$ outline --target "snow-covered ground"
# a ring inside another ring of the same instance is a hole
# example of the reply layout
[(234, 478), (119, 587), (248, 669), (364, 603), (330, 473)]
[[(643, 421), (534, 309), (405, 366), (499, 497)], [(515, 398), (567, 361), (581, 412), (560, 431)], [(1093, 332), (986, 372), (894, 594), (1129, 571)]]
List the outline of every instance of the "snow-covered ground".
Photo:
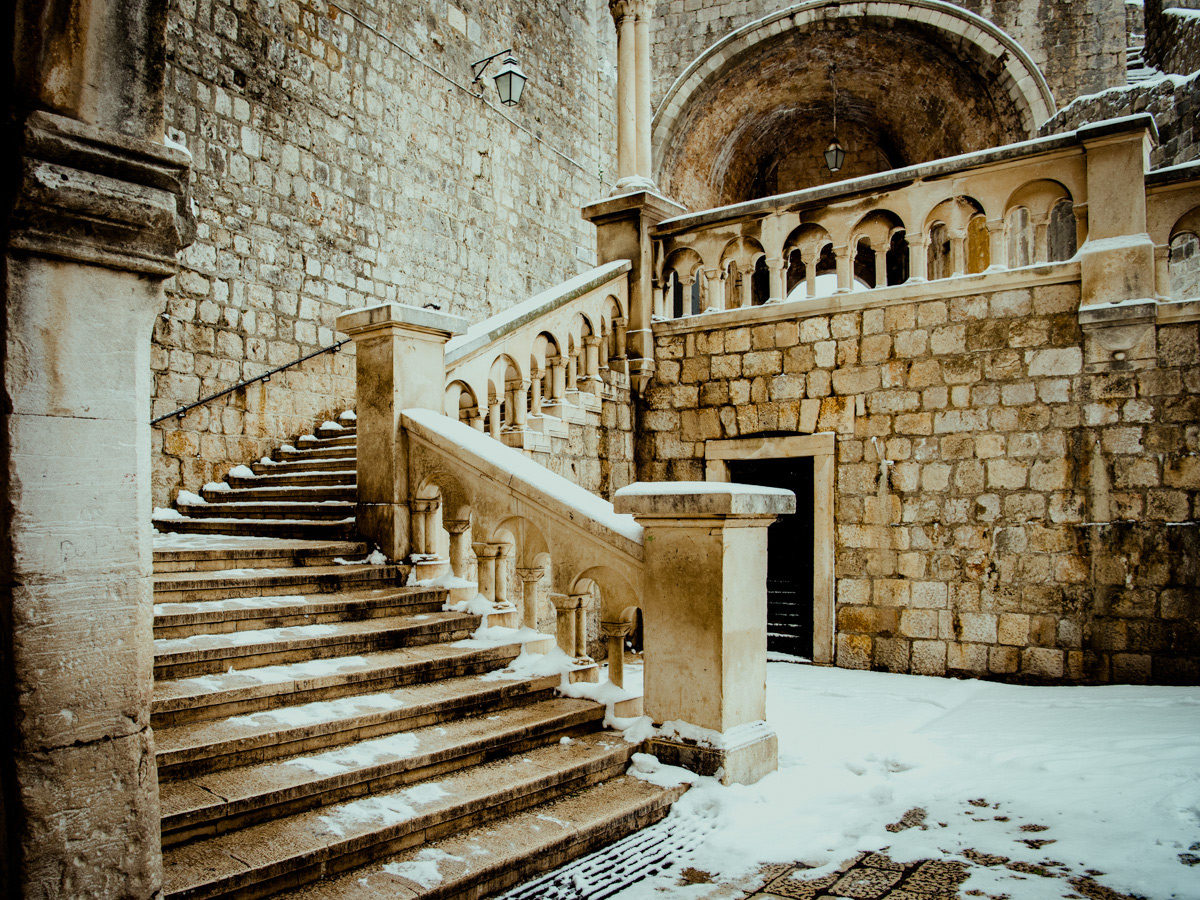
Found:
[[(1100, 885), (1160, 900), (1200, 897), (1200, 773), (1200, 687), (1031, 687), (852, 671), (773, 662), (768, 665), (768, 719), (779, 735), (780, 770), (752, 786), (723, 787), (706, 778), (692, 788), (671, 814), (716, 827), (685, 864), (714, 875), (713, 884), (679, 884), (680, 866), (619, 893), (621, 899), (730, 897), (722, 884), (769, 862), (797, 862), (833, 868), (861, 851), (887, 848), (892, 860), (959, 859), (965, 849), (1032, 863), (1053, 862), (1060, 878), (1025, 874), (1000, 866), (971, 866), (971, 879), (959, 889), (1028, 900), (1076, 896), (1066, 878), (1093, 870)], [(887, 831), (889, 823), (921, 821), (923, 825)]]

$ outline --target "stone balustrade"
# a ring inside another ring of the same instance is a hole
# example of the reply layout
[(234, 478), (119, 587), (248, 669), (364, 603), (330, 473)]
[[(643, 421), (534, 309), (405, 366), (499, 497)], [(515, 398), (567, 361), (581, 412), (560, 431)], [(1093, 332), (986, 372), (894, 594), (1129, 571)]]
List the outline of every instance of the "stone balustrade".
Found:
[(655, 248), (654, 314), (661, 319), (787, 303), (811, 303), (816, 297), (831, 297), (830, 305), (851, 303), (846, 294), (892, 288), (897, 299), (909, 300), (918, 286), (966, 276), (986, 277), (1074, 260), (1082, 266), (1083, 307), (1171, 296), (1163, 284), (1173, 222), (1148, 234), (1146, 157), (1156, 132), (1149, 116), (1136, 116), (1093, 125), (1068, 133), (731, 206), (664, 219), (649, 229)]
[(628, 386), (625, 330), (628, 311), (628, 262), (620, 261), (603, 265), (537, 295), (511, 309), (476, 324), (446, 345), (446, 387), (443, 408), (446, 415), (455, 418), (515, 448), (548, 451), (550, 435), (565, 435), (567, 423), (585, 423), (588, 413), (598, 413), (606, 385)]
[[(637, 484), (617, 492), (622, 510), (457, 419), (442, 414), (441, 353), (460, 321), (436, 312), (391, 304), (345, 314), (337, 324), (359, 344), (358, 441), (377, 452), (359, 453), (359, 484), (370, 486), (360, 499), (359, 528), (392, 558), (412, 558), (416, 565), (451, 569), (451, 600), (483, 600), (502, 623), (540, 628), (544, 608), (553, 605), (557, 646), (574, 661), (575, 674), (597, 671), (588, 655), (589, 621), (598, 620), (608, 644), (613, 684), (624, 685), (624, 638), (641, 622), (645, 655), (646, 712), (657, 723), (688, 723), (687, 734), (665, 734), (654, 751), (709, 774), (721, 768), (727, 781), (753, 781), (775, 768), (775, 740), (765, 725), (766, 597), (766, 529), (776, 515), (795, 510), (791, 492), (728, 484)], [(510, 602), (509, 588), (516, 577), (521, 582), (520, 609)], [(583, 356), (585, 367), (600, 358), (596, 341)]]

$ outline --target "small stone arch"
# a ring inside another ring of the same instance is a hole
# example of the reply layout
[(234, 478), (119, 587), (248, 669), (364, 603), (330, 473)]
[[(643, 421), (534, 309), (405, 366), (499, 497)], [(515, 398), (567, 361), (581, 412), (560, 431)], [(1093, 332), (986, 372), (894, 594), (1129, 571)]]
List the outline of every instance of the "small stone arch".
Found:
[(447, 385), (445, 392), (444, 413), (451, 418), (469, 425), (475, 426), (477, 419), (481, 424), (482, 416), (478, 398), (473, 388), (463, 380), (454, 380)]
[(755, 273), (760, 261), (765, 259), (765, 252), (760, 242), (754, 238), (742, 236), (729, 241), (722, 252), (719, 267), (724, 280), (725, 298), (725, 308), (730, 309), (759, 305), (765, 299), (756, 295)]
[(1172, 296), (1176, 299), (1200, 299), (1200, 207), (1196, 207), (1178, 219), (1170, 231), (1168, 266)]
[[(826, 229), (814, 223), (806, 223), (794, 228), (785, 241), (783, 248), (783, 257), (785, 268), (785, 297), (792, 300), (816, 296), (815, 277), (826, 246), (832, 248), (832, 237)], [(799, 290), (803, 284), (804, 290)]]
[(907, 256), (906, 249), (897, 250), (894, 239), (899, 233), (902, 241), (906, 232), (904, 223), (899, 215), (889, 210), (880, 209), (872, 211), (863, 216), (852, 230), (852, 244), (855, 248), (854, 263), (854, 278), (874, 288), (902, 283), (908, 277), (902, 261)]
[[(984, 225), (983, 240), (987, 239), (986, 220), (982, 203), (964, 194), (940, 202), (929, 212), (925, 220), (924, 230), (927, 242), (926, 255), (927, 278), (931, 281), (967, 273), (970, 258), (968, 242), (971, 236), (971, 222), (981, 217)], [(976, 225), (975, 236), (979, 240), (980, 233)]]

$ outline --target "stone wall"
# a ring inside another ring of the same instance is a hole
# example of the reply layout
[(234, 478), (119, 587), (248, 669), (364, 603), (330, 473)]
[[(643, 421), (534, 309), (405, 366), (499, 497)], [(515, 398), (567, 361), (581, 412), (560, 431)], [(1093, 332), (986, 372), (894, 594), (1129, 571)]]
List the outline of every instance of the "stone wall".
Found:
[(551, 471), (611, 501), (615, 491), (635, 481), (634, 448), (634, 411), (629, 387), (615, 385), (608, 379), (599, 416), (591, 414), (587, 423), (570, 423), (567, 437), (551, 437), (550, 452), (533, 452), (530, 457)]
[(1200, 158), (1200, 131), (1197, 127), (1197, 118), (1200, 113), (1200, 76), (1167, 76), (1149, 81), (1127, 85), (1077, 99), (1044, 124), (1038, 133), (1042, 135), (1069, 132), (1089, 123), (1141, 113), (1149, 113), (1154, 116), (1160, 139), (1151, 152), (1152, 168), (1162, 168)]
[[(169, 19), (167, 131), (192, 152), (199, 233), (172, 284), (154, 335), (154, 417), (335, 342), (334, 317), (346, 309), (377, 302), (435, 303), (474, 322), (589, 267), (595, 260), (594, 230), (577, 209), (608, 190), (612, 170), (615, 37), (611, 16), (602, 0), (573, 0), (551, 5), (532, 0), (439, 0), (426, 4), (312, 0), (172, 0)], [(165, 504), (181, 484), (193, 488), (353, 403), (352, 347), (339, 357), (320, 357), (282, 377), (155, 429), (155, 504)], [(472, 62), (511, 45), (529, 79), (521, 105), (501, 108), (489, 80), (475, 87), (489, 103), (452, 84), (470, 85)]]
[[(645, 395), (638, 449), (639, 477), (646, 480), (704, 479), (706, 440), (816, 432), (836, 432), (835, 500), (836, 660), (841, 666), (1036, 681), (1194, 681), (1200, 674), (1200, 338), (1195, 323), (1158, 328), (1158, 368), (1096, 375), (1084, 372), (1077, 272), (1068, 263), (1024, 283), (1010, 279), (1007, 289), (961, 296), (929, 286), (925, 300), (799, 317), (758, 308), (751, 314), (720, 314), (727, 324), (705, 328), (702, 318), (657, 325), (658, 375)], [(1113, 524), (1090, 525), (1095, 503), (1110, 503)]]
[(1147, 57), (1152, 65), (1168, 73), (1189, 74), (1200, 70), (1200, 4), (1189, 2), (1164, 2), (1160, 0), (1145, 0), (1146, 43)]
[[(955, 4), (989, 19), (1021, 44), (1043, 72), (1060, 106), (1078, 95), (1097, 91), (1124, 82), (1125, 15), (1122, 0), (1102, 0), (1086, 3), (1046, 3), (1039, 0), (962, 0)], [(682, 70), (705, 50), (733, 30), (788, 6), (775, 0), (658, 0), (654, 40), (655, 104), (662, 97)]]

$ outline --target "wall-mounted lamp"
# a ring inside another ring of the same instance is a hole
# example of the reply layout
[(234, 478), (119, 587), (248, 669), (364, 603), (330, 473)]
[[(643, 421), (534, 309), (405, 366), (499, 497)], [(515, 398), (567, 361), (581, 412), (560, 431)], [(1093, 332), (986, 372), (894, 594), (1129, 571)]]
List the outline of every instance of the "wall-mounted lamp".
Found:
[(508, 54), (502, 63), (500, 68), (493, 78), (503, 105), (514, 105), (519, 102), (527, 79), (509, 48), (472, 64), (471, 68), (474, 76), (472, 85), (480, 81), (489, 63), (498, 57)]
[(836, 63), (831, 63), (829, 67), (829, 76), (833, 91), (833, 139), (826, 149), (823, 154), (826, 165), (830, 172), (836, 174), (842, 167), (847, 153), (840, 143), (837, 136), (837, 108)]

